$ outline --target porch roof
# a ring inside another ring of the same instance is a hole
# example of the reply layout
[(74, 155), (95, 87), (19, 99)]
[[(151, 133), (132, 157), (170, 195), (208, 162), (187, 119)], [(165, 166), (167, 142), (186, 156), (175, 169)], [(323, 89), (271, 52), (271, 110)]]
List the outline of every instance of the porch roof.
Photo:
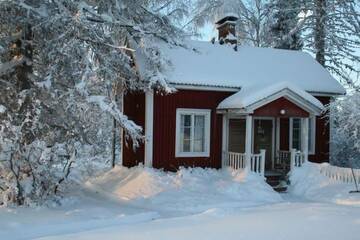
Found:
[(266, 86), (262, 85), (253, 84), (243, 88), (238, 92), (230, 96), (222, 101), (218, 106), (218, 110), (237, 110), (241, 111), (245, 113), (251, 113), (258, 108), (281, 97), (285, 97), (294, 103), (308, 112), (318, 116), (324, 110), (324, 106), (320, 101), (310, 94), (297, 86), (288, 82), (279, 82), (281, 83), (270, 84)]

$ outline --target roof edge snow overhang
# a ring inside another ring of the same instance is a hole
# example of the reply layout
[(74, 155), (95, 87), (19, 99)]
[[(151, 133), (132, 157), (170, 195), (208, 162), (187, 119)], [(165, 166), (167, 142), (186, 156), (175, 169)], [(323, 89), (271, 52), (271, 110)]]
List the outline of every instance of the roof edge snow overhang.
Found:
[[(242, 87), (236, 86), (216, 85), (199, 84), (187, 83), (171, 82), (170, 80), (169, 84), (172, 86), (177, 89), (184, 90), (190, 90), (211, 91), (222, 91), (237, 92), (242, 89)], [(308, 93), (314, 96), (332, 97), (341, 96), (345, 95), (347, 93), (331, 92), (310, 91), (305, 91)]]
[(231, 92), (237, 92), (241, 90), (241, 87), (230, 86), (212, 85), (193, 84), (181, 83), (170, 82), (168, 83), (172, 85), (171, 86), (177, 89), (184, 90), (191, 90), (208, 91), (212, 91)]
[(240, 114), (252, 114), (257, 109), (282, 97), (283, 97), (292, 102), (309, 113), (309, 114), (317, 116), (321, 114), (324, 110), (324, 106), (314, 97), (310, 94), (306, 92), (308, 94), (317, 101), (320, 103), (317, 105), (308, 100), (290, 89), (291, 88), (283, 88), (283, 89), (272, 94), (246, 106), (242, 108), (219, 108), (218, 106), (217, 112), (220, 113), (230, 112)]

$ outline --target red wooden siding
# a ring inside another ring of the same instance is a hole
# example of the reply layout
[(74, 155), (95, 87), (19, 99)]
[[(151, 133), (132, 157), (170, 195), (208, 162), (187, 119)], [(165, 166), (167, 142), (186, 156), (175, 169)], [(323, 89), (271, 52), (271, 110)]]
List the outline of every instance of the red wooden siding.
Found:
[[(184, 90), (180, 90), (173, 94), (164, 96), (157, 94), (154, 97), (154, 133), (153, 144), (154, 148), (153, 155), (153, 166), (157, 168), (162, 168), (166, 170), (175, 170), (182, 166), (210, 167), (215, 168), (221, 168), (221, 162), (222, 130), (222, 115), (216, 114), (216, 108), (221, 101), (234, 93), (226, 92), (206, 91)], [(187, 157), (175, 158), (176, 118), (176, 109), (179, 108), (211, 109), (211, 122), (210, 145), (210, 157)]]
[[(138, 125), (144, 129), (145, 123), (145, 94), (141, 92), (133, 93), (127, 93), (124, 97), (124, 111), (125, 115), (127, 115), (129, 119), (134, 121)], [(144, 145), (142, 142), (139, 147), (134, 151), (131, 141), (127, 141), (123, 147), (123, 165), (127, 167), (132, 167), (137, 165), (140, 163), (144, 163)]]
[(280, 121), (280, 150), (285, 150), (285, 151), (289, 150), (289, 118), (281, 118)]
[[(307, 117), (309, 116), (308, 112), (307, 112), (298, 106), (287, 99), (283, 97), (280, 98), (275, 100), (255, 110), (253, 115), (256, 116), (278, 117)], [(285, 110), (287, 112), (283, 115), (281, 115), (280, 112), (281, 110)]]
[[(310, 161), (319, 163), (323, 162), (327, 162), (329, 159), (329, 143), (330, 139), (329, 126), (327, 123), (327, 118), (323, 116), (318, 116), (316, 120), (316, 126), (315, 149), (315, 154), (308, 155)], [(289, 150), (289, 118), (281, 118), (280, 137), (280, 150)], [(315, 97), (325, 105), (327, 105), (330, 101), (330, 97)]]
[[(327, 117), (322, 116), (318, 116), (316, 122), (316, 130), (315, 149), (315, 153), (314, 155), (310, 155), (309, 158), (311, 161), (319, 163), (324, 162), (328, 162), (329, 160), (329, 150), (330, 132), (330, 128), (326, 121), (328, 121)], [(324, 105), (326, 105), (330, 103), (331, 98), (329, 97), (315, 97)]]
[[(221, 168), (222, 124), (222, 115), (216, 113), (216, 109), (219, 103), (227, 97), (233, 94), (233, 92), (201, 91), (188, 90), (179, 90), (177, 93), (166, 95), (154, 94), (154, 101), (153, 158), (153, 166), (167, 170), (175, 170), (182, 166), (189, 166)], [(210, 157), (175, 158), (176, 118), (176, 108), (211, 109)], [(283, 97), (256, 110), (254, 115), (261, 116), (279, 117), (280, 110), (283, 109), (287, 110), (286, 116), (281, 115), (280, 140), (280, 150), (289, 150), (289, 121), (288, 117), (308, 117), (308, 113), (293, 103)], [(329, 127), (326, 123), (327, 120), (320, 116), (316, 122), (316, 154), (308, 156), (310, 160), (316, 162), (323, 162), (329, 160)], [(124, 111), (127, 116), (136, 123), (144, 128), (145, 122), (145, 93), (128, 93), (124, 99)], [(144, 148), (143, 144), (134, 152), (130, 141), (127, 146), (124, 146), (123, 162), (124, 166), (131, 167), (144, 162)], [(317, 97), (324, 105), (329, 103), (330, 97)]]

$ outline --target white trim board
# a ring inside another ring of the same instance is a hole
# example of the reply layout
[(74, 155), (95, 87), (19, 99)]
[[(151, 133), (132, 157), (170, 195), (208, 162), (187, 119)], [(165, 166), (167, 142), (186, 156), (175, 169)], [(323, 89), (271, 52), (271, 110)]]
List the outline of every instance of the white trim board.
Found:
[[(189, 90), (210, 91), (216, 91), (233, 92), (237, 92), (241, 90), (241, 87), (235, 86), (226, 86), (206, 85), (194, 84), (182, 83), (170, 82), (170, 85), (175, 88), (181, 90)], [(315, 97), (332, 97), (341, 96), (345, 94), (326, 92), (306, 91), (307, 92)]]
[(182, 84), (170, 83), (172, 87), (173, 87), (179, 90), (192, 90), (205, 91), (209, 91), (228, 92), (234, 92), (234, 93), (238, 92), (241, 88), (237, 87), (230, 87), (212, 86), (194, 85), (186, 84)]
[(153, 90), (152, 90), (145, 92), (145, 145), (145, 154), (144, 165), (148, 167), (152, 167), (153, 161), (153, 125), (154, 105), (154, 95)]

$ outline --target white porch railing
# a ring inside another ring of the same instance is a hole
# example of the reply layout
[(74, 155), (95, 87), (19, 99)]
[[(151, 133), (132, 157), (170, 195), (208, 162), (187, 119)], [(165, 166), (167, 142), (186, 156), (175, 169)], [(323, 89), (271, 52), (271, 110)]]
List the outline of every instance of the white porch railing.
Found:
[(275, 160), (275, 165), (277, 168), (288, 169), (290, 165), (290, 156), (291, 152), (289, 151), (278, 150), (277, 153)]
[(226, 157), (227, 161), (225, 164), (225, 166), (228, 166), (233, 168), (234, 169), (241, 169), (245, 168), (245, 154), (243, 153), (232, 152), (228, 152)]
[(353, 169), (353, 173), (351, 169), (352, 168), (345, 168), (329, 165), (331, 164), (321, 164), (320, 168), (320, 172), (324, 175), (336, 181), (339, 181), (347, 183), (354, 183), (354, 178), (355, 176), (356, 183), (359, 184), (360, 182), (360, 169)]
[[(227, 166), (230, 167), (234, 169), (245, 169), (246, 167), (246, 154), (244, 153), (230, 152), (223, 152), (223, 160), (224, 158), (223, 166)], [(260, 154), (251, 154), (250, 159), (250, 170), (261, 175), (262, 176), (264, 176), (265, 170), (265, 150), (260, 150)]]
[(292, 149), (290, 153), (290, 170), (293, 170), (294, 167), (301, 167), (305, 162), (305, 156), (303, 152), (299, 151), (295, 150), (297, 149)]
[(252, 171), (261, 175), (262, 176), (266, 175), (265, 174), (265, 150), (260, 150), (260, 153), (258, 154), (252, 154), (251, 157), (251, 171)]
[(291, 170), (295, 167), (300, 167), (304, 164), (305, 160), (305, 154), (302, 152), (295, 149), (290, 150), (292, 151), (285, 151), (281, 150), (277, 152), (277, 156), (275, 162), (276, 165), (279, 166), (284, 169)]

